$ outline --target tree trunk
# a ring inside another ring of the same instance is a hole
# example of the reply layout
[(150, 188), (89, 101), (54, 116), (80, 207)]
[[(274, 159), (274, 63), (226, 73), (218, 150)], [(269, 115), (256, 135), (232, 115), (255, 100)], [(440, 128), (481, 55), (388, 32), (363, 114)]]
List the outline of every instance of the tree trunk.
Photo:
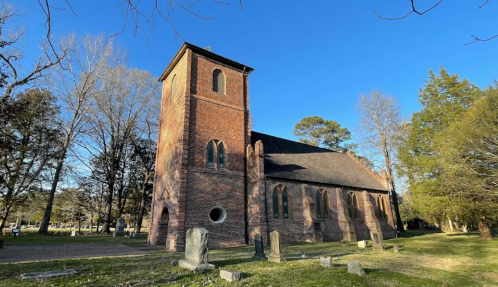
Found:
[(110, 227), (112, 219), (112, 205), (113, 195), (114, 183), (111, 178), (111, 181), (108, 187), (108, 194), (109, 192), (107, 199), (107, 209), (105, 222), (102, 230), (104, 234), (111, 234)]
[(55, 194), (60, 177), (62, 170), (64, 162), (65, 155), (66, 153), (64, 149), (61, 153), (58, 159), (57, 164), (56, 170), (54, 176), (49, 196), (42, 221), (41, 222), (40, 227), (37, 233), (40, 234), (48, 234), (48, 227), (50, 223), (50, 220)]
[(140, 234), (141, 230), (144, 212), (145, 208), (146, 194), (146, 188), (144, 187), (142, 191), (141, 201), (140, 203), (140, 207), (136, 223), (135, 228), (135, 232), (136, 234)]
[(481, 219), (479, 222), (480, 239), (483, 240), (493, 240), (492, 234), (488, 224), (483, 220), (485, 219)]
[(7, 205), (6, 207), (5, 205), (5, 209), (3, 213), (3, 216), (0, 217), (0, 232), (4, 229), (5, 225), (6, 222), (11, 209), (11, 205)]

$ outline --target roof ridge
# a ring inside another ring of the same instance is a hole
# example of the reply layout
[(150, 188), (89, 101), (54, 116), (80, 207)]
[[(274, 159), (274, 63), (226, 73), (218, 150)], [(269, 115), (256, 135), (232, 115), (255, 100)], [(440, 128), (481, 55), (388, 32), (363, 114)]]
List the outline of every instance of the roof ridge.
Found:
[(309, 147), (319, 149), (325, 151), (332, 152), (338, 154), (345, 154), (336, 151), (321, 147), (317, 146), (315, 146), (300, 142), (287, 139), (271, 135), (259, 132), (253, 131), (250, 132), (252, 133), (256, 133), (270, 137), (276, 138), (280, 140), (291, 142), (297, 144), (303, 145)]

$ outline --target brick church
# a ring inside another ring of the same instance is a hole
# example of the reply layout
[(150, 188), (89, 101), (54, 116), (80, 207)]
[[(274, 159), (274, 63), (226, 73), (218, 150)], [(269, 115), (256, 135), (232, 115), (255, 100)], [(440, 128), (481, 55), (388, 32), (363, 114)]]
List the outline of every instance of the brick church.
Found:
[(385, 173), (380, 175), (370, 170), (352, 154), (339, 153), (252, 131), (250, 125), (248, 76), (254, 69), (188, 43), (184, 43), (160, 78), (162, 85), (162, 100), (159, 127), (158, 147), (150, 226), (148, 238), (150, 244), (164, 245), (167, 250), (183, 250), (185, 246), (185, 235), (188, 228), (203, 227), (209, 231), (209, 245), (216, 248), (250, 244), (256, 234), (261, 234), (266, 241), (271, 231), (280, 231), (282, 242), (304, 241), (315, 242), (342, 240), (352, 241), (370, 239), (372, 233), (381, 233), (384, 239), (396, 237)]

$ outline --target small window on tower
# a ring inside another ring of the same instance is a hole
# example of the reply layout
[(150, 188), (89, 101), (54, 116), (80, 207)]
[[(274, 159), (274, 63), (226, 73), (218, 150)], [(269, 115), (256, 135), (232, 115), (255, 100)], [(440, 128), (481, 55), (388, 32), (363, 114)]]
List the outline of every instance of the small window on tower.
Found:
[(223, 169), (225, 166), (225, 149), (223, 143), (220, 143), (218, 147), (218, 167), (219, 169)]
[(207, 150), (207, 167), (214, 167), (214, 145), (213, 141), (211, 141), (208, 143)]
[(224, 94), (225, 94), (225, 77), (222, 71), (218, 69), (215, 69), (213, 72), (213, 92)]

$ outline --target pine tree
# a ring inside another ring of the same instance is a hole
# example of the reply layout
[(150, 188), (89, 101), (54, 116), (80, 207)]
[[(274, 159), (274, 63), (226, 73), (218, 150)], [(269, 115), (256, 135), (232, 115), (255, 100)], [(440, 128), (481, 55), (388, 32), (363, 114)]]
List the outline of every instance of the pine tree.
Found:
[(473, 84), (465, 80), (460, 80), (458, 75), (451, 75), (441, 67), (438, 76), (430, 70), (428, 79), (424, 88), (420, 89), (419, 100), (423, 107), (421, 111), (413, 114), (405, 141), (399, 149), (400, 172), (407, 177), (414, 207), (425, 220), (433, 222), (442, 222), (448, 215), (451, 207), (446, 196), (445, 187), (441, 180), (441, 174), (442, 168), (439, 160), (442, 150), (438, 140), (453, 122), (460, 120), (463, 114), (481, 94), (481, 90)]

